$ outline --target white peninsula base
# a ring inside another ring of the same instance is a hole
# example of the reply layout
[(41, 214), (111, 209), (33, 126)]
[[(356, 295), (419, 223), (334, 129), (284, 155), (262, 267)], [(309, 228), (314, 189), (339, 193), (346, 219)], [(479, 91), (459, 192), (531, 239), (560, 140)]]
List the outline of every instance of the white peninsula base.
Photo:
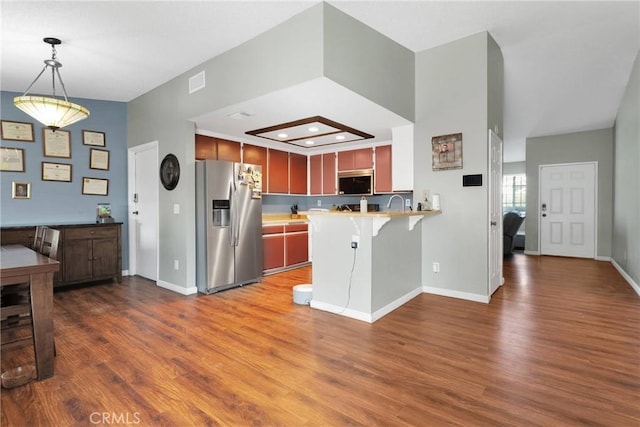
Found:
[[(372, 323), (410, 300), (422, 292), (421, 279), (421, 219), (441, 211), (427, 211), (403, 213), (399, 212), (344, 213), (340, 212), (311, 212), (307, 213), (312, 229), (313, 269), (312, 273), (313, 293), (310, 307)], [(357, 248), (352, 248), (352, 242), (357, 242)]]

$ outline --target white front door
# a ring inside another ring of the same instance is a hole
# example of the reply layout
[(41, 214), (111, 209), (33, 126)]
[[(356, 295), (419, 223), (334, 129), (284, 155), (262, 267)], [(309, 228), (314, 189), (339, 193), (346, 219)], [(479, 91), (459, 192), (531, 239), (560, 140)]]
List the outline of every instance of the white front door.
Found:
[(553, 165), (542, 165), (539, 172), (540, 204), (539, 214), (540, 246), (540, 254), (545, 255), (551, 255), (590, 258), (595, 258), (595, 247), (596, 235), (595, 231), (596, 205), (596, 162)]
[(489, 204), (489, 295), (492, 295), (503, 282), (502, 270), (503, 268), (503, 245), (502, 202), (502, 172), (503, 150), (503, 143), (500, 137), (493, 131), (489, 129), (489, 180), (488, 184)]
[(158, 274), (158, 253), (157, 249), (158, 231), (158, 151), (157, 142), (153, 142), (129, 149), (129, 187), (130, 207), (129, 211), (130, 257), (130, 267), (131, 273), (156, 281)]

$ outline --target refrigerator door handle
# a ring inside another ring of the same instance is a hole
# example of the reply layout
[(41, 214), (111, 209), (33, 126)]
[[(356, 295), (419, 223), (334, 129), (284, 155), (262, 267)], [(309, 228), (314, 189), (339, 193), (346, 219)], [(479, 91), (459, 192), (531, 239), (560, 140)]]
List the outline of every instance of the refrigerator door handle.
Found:
[(236, 246), (234, 229), (236, 221), (235, 220), (235, 197), (234, 180), (232, 179), (229, 186), (229, 198), (230, 204), (229, 227), (227, 227), (228, 233), (228, 238), (230, 246)]

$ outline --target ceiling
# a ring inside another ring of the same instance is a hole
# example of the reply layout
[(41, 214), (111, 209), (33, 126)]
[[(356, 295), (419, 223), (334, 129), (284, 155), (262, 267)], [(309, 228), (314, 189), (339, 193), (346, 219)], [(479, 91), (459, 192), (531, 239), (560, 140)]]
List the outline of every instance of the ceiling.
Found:
[[(483, 31), (489, 31), (500, 47), (504, 56), (505, 86), (504, 123), (505, 161), (524, 161), (524, 140), (531, 137), (612, 127), (640, 42), (640, 1), (606, 1), (465, 2), (457, 1), (327, 1), (332, 5), (416, 53)], [(64, 65), (61, 72), (69, 97), (128, 101), (277, 25), (317, 3), (313, 1), (13, 1), (2, 0), (0, 7), (1, 32), (0, 81), (2, 90), (21, 92), (25, 90), (42, 67), (42, 61), (50, 56), (50, 48), (41, 41), (44, 36), (58, 37), (64, 42), (58, 49), (58, 58)], [(311, 82), (195, 118), (198, 129), (248, 140), (246, 131), (312, 116), (320, 115), (376, 136), (375, 140), (389, 140), (391, 127), (406, 124), (406, 120), (321, 77)], [(238, 112), (254, 114), (247, 121), (229, 119), (226, 115)], [(332, 96), (340, 96), (341, 102), (336, 102)], [(40, 92), (51, 92), (45, 85)]]

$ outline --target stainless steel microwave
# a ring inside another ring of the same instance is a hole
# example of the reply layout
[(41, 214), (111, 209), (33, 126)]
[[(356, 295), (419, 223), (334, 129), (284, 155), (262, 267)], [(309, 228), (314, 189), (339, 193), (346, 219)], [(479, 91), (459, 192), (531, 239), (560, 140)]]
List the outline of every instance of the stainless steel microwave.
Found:
[(366, 169), (364, 170), (360, 170), (344, 172), (338, 172), (338, 194), (343, 195), (373, 195), (374, 177), (374, 173), (373, 169)]

